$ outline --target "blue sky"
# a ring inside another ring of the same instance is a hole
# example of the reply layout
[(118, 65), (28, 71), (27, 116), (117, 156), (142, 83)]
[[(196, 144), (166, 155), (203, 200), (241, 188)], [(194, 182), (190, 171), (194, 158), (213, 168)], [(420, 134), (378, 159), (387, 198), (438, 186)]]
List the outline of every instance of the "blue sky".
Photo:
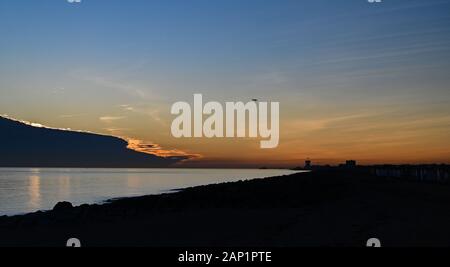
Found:
[[(71, 4), (64, 0), (1, 0), (0, 8), (0, 113), (57, 127), (82, 129), (127, 136), (157, 143), (169, 148), (177, 148), (219, 159), (230, 159), (230, 151), (211, 154), (208, 148), (211, 143), (184, 142), (172, 139), (165, 129), (170, 122), (169, 106), (175, 101), (191, 99), (193, 93), (203, 93), (205, 97), (220, 101), (256, 98), (282, 102), (285, 147), (268, 154), (250, 148), (247, 157), (299, 159), (311, 155), (326, 161), (336, 159), (341, 155), (358, 157), (371, 161), (381, 160), (383, 153), (377, 150), (380, 144), (393, 144), (407, 155), (412, 154), (408, 147), (417, 144), (419, 154), (432, 146), (438, 159), (450, 154), (449, 142), (442, 140), (442, 125), (448, 125), (450, 95), (449, 91), (450, 39), (450, 0), (384, 0), (379, 4), (371, 4), (363, 0), (334, 1), (328, 0), (303, 1), (273, 0), (174, 0), (154, 1), (84, 0), (78, 4)], [(372, 132), (361, 132), (361, 123), (367, 123)], [(292, 145), (302, 147), (295, 153), (287, 152)], [(423, 159), (413, 158), (408, 160), (433, 160), (429, 152)], [(383, 132), (397, 132), (397, 137), (385, 136)], [(403, 121), (411, 121), (415, 124), (402, 126)], [(360, 143), (370, 144), (368, 148), (358, 147)]]

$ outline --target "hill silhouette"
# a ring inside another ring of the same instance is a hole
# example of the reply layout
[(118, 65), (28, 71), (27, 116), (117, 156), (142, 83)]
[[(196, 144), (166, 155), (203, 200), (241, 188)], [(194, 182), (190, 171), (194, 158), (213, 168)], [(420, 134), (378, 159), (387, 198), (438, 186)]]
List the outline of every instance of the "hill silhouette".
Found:
[(84, 167), (109, 168), (113, 167), (124, 168), (165, 167), (184, 159), (183, 157), (161, 157), (154, 155), (138, 152), (127, 148), (128, 143), (121, 138), (96, 134), (38, 127), (34, 127), (27, 124), (2, 117), (0, 117), (0, 167)]

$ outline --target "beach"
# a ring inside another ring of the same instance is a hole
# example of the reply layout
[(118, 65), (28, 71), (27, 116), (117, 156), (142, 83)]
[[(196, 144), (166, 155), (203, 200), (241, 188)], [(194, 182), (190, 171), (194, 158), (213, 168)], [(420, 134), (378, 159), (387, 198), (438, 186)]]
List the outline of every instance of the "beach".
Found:
[(375, 176), (363, 168), (351, 170), (334, 168), (269, 178), (194, 187), (171, 193), (113, 200), (104, 204), (73, 206), (68, 203), (60, 203), (51, 211), (8, 217), (0, 217), (0, 246), (43, 246), (64, 247), (69, 238), (78, 238), (84, 247), (110, 246), (115, 247), (131, 246), (168, 247), (315, 247), (319, 246), (334, 247), (364, 247), (369, 238), (378, 238), (384, 246), (450, 246), (450, 187), (446, 185)]

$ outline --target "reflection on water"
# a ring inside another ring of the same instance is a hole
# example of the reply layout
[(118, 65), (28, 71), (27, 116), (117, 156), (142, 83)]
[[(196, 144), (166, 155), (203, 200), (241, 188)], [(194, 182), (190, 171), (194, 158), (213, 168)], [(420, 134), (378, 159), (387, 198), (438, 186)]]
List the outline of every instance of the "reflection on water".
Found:
[(29, 208), (32, 209), (38, 209), (42, 206), (41, 205), (40, 181), (40, 177), (37, 175), (32, 175), (30, 176), (29, 177), (29, 184), (28, 188), (29, 196)]
[(193, 169), (50, 169), (0, 168), (0, 215), (11, 215), (51, 209), (58, 201), (69, 201), (76, 205), (98, 203), (112, 198), (136, 196), (161, 193), (169, 190), (207, 184), (268, 177), (293, 173), (293, 171), (283, 170), (245, 170)]
[(65, 175), (58, 177), (58, 184), (59, 182), (58, 189), (58, 196), (60, 199), (64, 199), (65, 198), (70, 199), (71, 191), (71, 185), (70, 176)]
[(132, 190), (135, 189), (139, 188), (141, 185), (141, 181), (139, 177), (134, 175), (128, 175), (126, 181), (127, 182), (126, 184), (128, 188)]

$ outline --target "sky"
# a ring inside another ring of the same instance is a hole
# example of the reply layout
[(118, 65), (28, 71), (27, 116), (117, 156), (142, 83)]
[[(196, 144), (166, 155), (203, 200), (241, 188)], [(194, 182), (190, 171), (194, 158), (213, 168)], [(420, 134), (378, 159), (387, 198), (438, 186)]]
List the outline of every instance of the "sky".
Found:
[[(364, 164), (383, 163), (450, 163), (450, 0), (387, 0), (372, 4), (364, 0), (264, 0), (84, 0), (80, 3), (70, 3), (66, 0), (1, 0), (0, 5), (0, 113), (17, 119), (59, 128), (67, 128), (113, 135), (129, 139), (132, 144), (156, 144), (157, 148), (149, 152), (164, 155), (192, 155), (193, 159), (182, 164), (186, 166), (217, 167), (297, 166), (307, 158), (321, 164), (335, 164), (351, 158)], [(170, 126), (174, 117), (170, 113), (171, 105), (178, 101), (192, 102), (195, 93), (201, 93), (206, 101), (248, 101), (252, 99), (280, 102), (280, 145), (275, 149), (260, 149), (259, 142), (252, 139), (177, 139), (170, 134)]]

